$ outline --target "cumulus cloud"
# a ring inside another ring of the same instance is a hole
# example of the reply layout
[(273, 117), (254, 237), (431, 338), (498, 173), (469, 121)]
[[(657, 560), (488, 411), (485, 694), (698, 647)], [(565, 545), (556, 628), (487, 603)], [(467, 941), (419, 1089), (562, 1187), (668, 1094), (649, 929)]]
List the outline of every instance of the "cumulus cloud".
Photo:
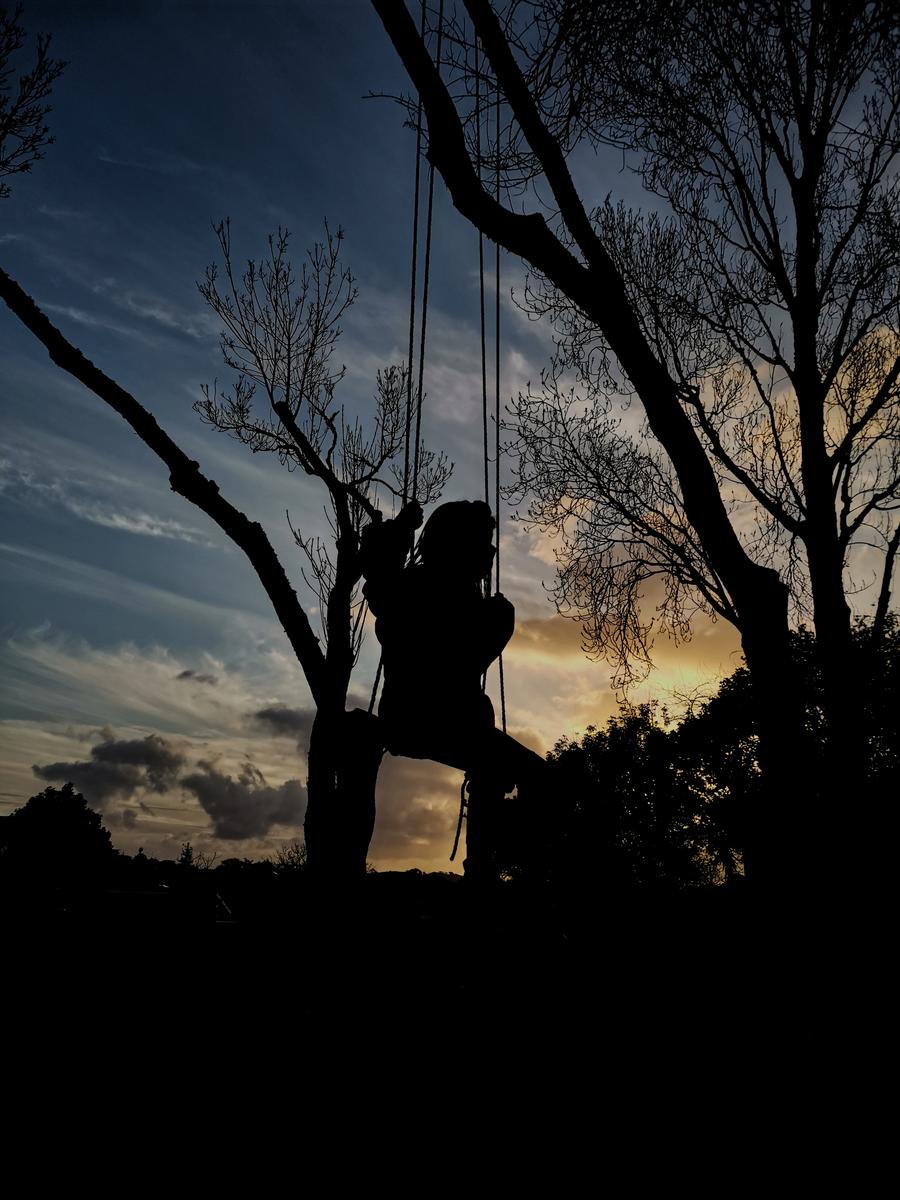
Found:
[(279, 736), (296, 738), (300, 750), (306, 750), (315, 713), (311, 710), (292, 708), (282, 704), (275, 704), (252, 713), (253, 718), (270, 733)]
[(102, 808), (109, 799), (117, 796), (128, 797), (142, 785), (142, 772), (138, 767), (127, 764), (87, 761), (59, 762), (33, 766), (33, 772), (38, 778), (48, 782), (71, 782), (92, 807)]
[(142, 739), (110, 741), (103, 742), (93, 747), (91, 752), (92, 758), (99, 762), (138, 766), (145, 769), (148, 789), (161, 794), (174, 784), (178, 771), (185, 761), (184, 754), (160, 735), (151, 734)]
[(184, 777), (181, 782), (183, 787), (195, 796), (204, 810), (213, 820), (215, 836), (228, 840), (238, 840), (266, 834), (274, 825), (299, 826), (302, 821), (306, 805), (306, 790), (297, 779), (289, 779), (276, 788), (268, 785), (262, 773), (251, 763), (247, 762), (241, 768), (236, 779), (221, 772), (211, 762), (199, 761), (196, 771)]
[(175, 784), (178, 772), (185, 762), (184, 754), (174, 745), (159, 735), (152, 734), (142, 739), (106, 739), (91, 748), (91, 759), (83, 761), (59, 762), (33, 766), (32, 770), (37, 777), (48, 782), (72, 782), (90, 804), (101, 807), (112, 797), (128, 798), (141, 788), (161, 795)]

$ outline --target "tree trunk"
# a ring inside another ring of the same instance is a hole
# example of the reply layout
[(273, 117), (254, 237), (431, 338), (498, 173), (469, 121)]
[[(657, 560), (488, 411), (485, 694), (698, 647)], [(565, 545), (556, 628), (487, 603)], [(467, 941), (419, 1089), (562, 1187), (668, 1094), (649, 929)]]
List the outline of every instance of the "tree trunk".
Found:
[(864, 683), (852, 635), (852, 615), (843, 590), (840, 551), (828, 556), (832, 561), (821, 562), (822, 556), (810, 545), (809, 560), (813, 597), (817, 660), (821, 676), (822, 698), (826, 726), (825, 751), (820, 760), (821, 838), (820, 850), (824, 868), (836, 884), (852, 887), (863, 885), (872, 859), (847, 845), (848, 815), (854, 826), (865, 820), (859, 799), (865, 794), (868, 772), (868, 752), (861, 697)]
[(383, 749), (378, 732), (377, 720), (361, 710), (330, 712), (320, 708), (314, 721), (310, 738), (308, 762), (308, 800), (304, 829), (311, 873), (318, 879), (337, 884), (355, 882), (366, 874), (366, 858), (375, 822), (375, 790)]
[(778, 899), (786, 899), (809, 882), (811, 862), (804, 850), (804, 839), (810, 835), (815, 809), (815, 783), (811, 784), (805, 760), (803, 703), (791, 652), (787, 610), (788, 590), (772, 570), (760, 575), (756, 582), (755, 598), (742, 615), (742, 644), (751, 679), (759, 740), (759, 759), (763, 785), (762, 802), (745, 815), (744, 863), (746, 879), (756, 892)]
[(808, 329), (797, 320), (794, 325), (807, 349), (796, 377), (803, 454), (802, 473), (807, 517), (804, 537), (812, 597), (816, 640), (815, 651), (820, 673), (825, 724), (825, 752), (809, 765), (817, 773), (820, 804), (818, 847), (823, 873), (834, 882), (855, 862), (861, 862), (860, 854), (847, 854), (846, 829), (840, 817), (864, 787), (867, 770), (866, 742), (852, 633), (852, 616), (843, 585), (844, 550), (839, 537), (833, 489), (832, 468), (825, 443), (825, 399), (815, 360), (815, 328)]

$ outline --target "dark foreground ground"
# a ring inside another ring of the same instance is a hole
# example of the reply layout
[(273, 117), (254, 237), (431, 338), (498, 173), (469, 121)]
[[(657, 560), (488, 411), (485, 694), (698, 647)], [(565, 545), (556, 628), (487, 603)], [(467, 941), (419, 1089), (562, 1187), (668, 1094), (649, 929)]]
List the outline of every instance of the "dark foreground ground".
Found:
[[(864, 923), (822, 903), (764, 908), (744, 895), (724, 891), (613, 895), (591, 888), (563, 896), (507, 884), (484, 894), (451, 876), (385, 873), (368, 877), (355, 895), (337, 899), (298, 892), (294, 905), (246, 920), (216, 921), (214, 912), (126, 898), (30, 919), (6, 911), (2, 929), (3, 1097), (26, 1128), (84, 1128), (79, 1151), (60, 1160), (71, 1179), (93, 1176), (101, 1153), (125, 1147), (128, 1178), (117, 1194), (141, 1195), (149, 1155), (178, 1148), (190, 1156), (192, 1172), (168, 1176), (168, 1188), (210, 1161), (233, 1191), (235, 1161), (252, 1159), (247, 1194), (269, 1195), (279, 1177), (314, 1194), (343, 1194), (360, 1175), (367, 1190), (429, 1195), (463, 1187), (489, 1162), (492, 1188), (566, 1196), (601, 1190), (613, 1197), (652, 1194), (680, 1175), (691, 1194), (730, 1195), (755, 1178), (753, 1194), (780, 1194), (786, 1167), (769, 1163), (790, 1154), (792, 1191), (805, 1196), (810, 1161), (828, 1169), (854, 1121), (873, 1137), (868, 1077), (881, 1070), (886, 988)], [(37, 1167), (59, 1159), (55, 1144), (45, 1143)], [(328, 1162), (314, 1178), (309, 1162), (324, 1154)]]
[(836, 943), (853, 946), (855, 936), (840, 911), (814, 904), (762, 907), (742, 892), (721, 889), (612, 894), (590, 887), (564, 893), (509, 883), (481, 892), (455, 876), (389, 872), (369, 875), (354, 894), (324, 895), (304, 887), (274, 903), (215, 904), (209, 895), (189, 898), (133, 893), (108, 893), (34, 909), (6, 907), (2, 927), (8, 978), (7, 1003), (31, 1013), (50, 1003), (59, 1013), (80, 1005), (96, 1013), (148, 1012), (160, 1023), (201, 1013), (205, 1020), (236, 1028), (262, 1020), (273, 1027), (439, 1028), (450, 1043), (471, 1028), (555, 1030), (563, 1037), (576, 1026), (606, 1024), (653, 1029), (702, 1014), (711, 1027), (753, 1004), (764, 1013), (773, 999), (825, 971)]

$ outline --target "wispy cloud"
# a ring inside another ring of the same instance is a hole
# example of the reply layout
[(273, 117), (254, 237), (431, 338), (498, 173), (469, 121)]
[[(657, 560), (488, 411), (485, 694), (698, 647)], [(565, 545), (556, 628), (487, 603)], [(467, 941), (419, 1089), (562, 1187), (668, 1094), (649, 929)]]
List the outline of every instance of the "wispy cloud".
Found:
[(55, 206), (47, 204), (40, 204), (37, 211), (41, 214), (61, 223), (66, 224), (80, 223), (93, 220), (92, 215), (86, 212), (62, 206)]
[[(43, 712), (80, 732), (99, 727), (144, 726), (155, 732), (238, 744), (247, 736), (270, 747), (275, 762), (297, 761), (294, 745), (254, 722), (248, 715), (294, 698), (305, 700), (308, 694), (297, 662), (260, 639), (259, 631), (233, 629), (230, 662), (201, 651), (189, 657), (160, 646), (141, 647), (129, 643), (103, 648), (44, 626), (6, 638), (0, 647), (3, 671), (11, 686), (8, 698), (36, 713)], [(221, 620), (225, 610), (207, 609), (211, 624)], [(216, 686), (198, 682), (198, 676), (216, 676)]]
[(226, 633), (235, 640), (242, 637), (254, 642), (275, 637), (279, 642), (284, 638), (275, 620), (246, 608), (215, 603), (149, 584), (120, 572), (115, 572), (60, 555), (14, 544), (0, 543), (0, 554), (6, 559), (4, 570), (10, 575), (62, 593), (118, 606), (132, 614), (137, 630), (146, 616), (199, 629), (215, 630), (219, 637)]
[(92, 494), (98, 486), (98, 481), (71, 475), (48, 479), (45, 466), (43, 471), (35, 464), (20, 466), (7, 457), (0, 458), (0, 490), (7, 498), (26, 505), (32, 510), (35, 504), (61, 508), (75, 516), (94, 524), (128, 533), (156, 538), (165, 538), (210, 546), (210, 540), (198, 530), (175, 519), (155, 515), (143, 509), (115, 503)]
[(148, 341), (146, 335), (139, 330), (122, 324), (103, 315), (71, 305), (61, 305), (43, 302), (40, 306), (44, 312), (65, 317), (77, 323), (90, 328), (95, 328), (144, 342)]
[(69, 497), (64, 502), (66, 507), (76, 515), (95, 524), (129, 533), (157, 538), (167, 538), (197, 544), (211, 544), (208, 539), (197, 531), (175, 520), (162, 518), (141, 511), (126, 511), (116, 512), (97, 503), (81, 503)]
[(102, 147), (97, 154), (98, 160), (109, 165), (175, 176), (191, 175), (201, 172), (208, 172), (209, 167), (185, 155), (145, 148), (142, 158), (128, 157), (120, 157)]
[[(211, 317), (201, 311), (186, 311), (159, 298), (132, 292), (115, 290), (108, 281), (94, 287), (92, 291), (107, 298), (119, 312), (131, 315), (150, 326), (171, 334), (179, 334), (197, 341), (211, 341), (217, 331)], [(72, 305), (44, 303), (39, 306), (46, 312), (65, 317), (86, 327), (100, 329), (133, 339), (149, 345), (154, 345), (154, 339), (144, 330), (125, 324), (103, 313)]]
[(121, 285), (115, 278), (107, 277), (92, 286), (91, 291), (108, 299), (119, 309), (166, 330), (184, 335), (196, 340), (212, 341), (220, 327), (213, 314), (202, 308), (187, 309), (149, 291)]

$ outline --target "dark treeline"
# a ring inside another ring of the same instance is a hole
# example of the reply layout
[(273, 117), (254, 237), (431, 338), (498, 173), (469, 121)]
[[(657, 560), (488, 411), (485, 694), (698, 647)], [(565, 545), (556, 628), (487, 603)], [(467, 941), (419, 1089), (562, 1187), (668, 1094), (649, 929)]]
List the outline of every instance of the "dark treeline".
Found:
[[(494, 833), (504, 880), (518, 888), (547, 888), (556, 895), (607, 894), (740, 887), (743, 877), (742, 848), (750, 810), (759, 798), (760, 778), (749, 674), (743, 667), (726, 679), (712, 697), (694, 702), (686, 716), (676, 723), (659, 703), (626, 706), (602, 728), (590, 728), (581, 739), (562, 738), (549, 755), (548, 792), (528, 808), (512, 797), (498, 811)], [(306, 848), (290, 842), (269, 860), (215, 859), (185, 844), (177, 861), (115, 851), (100, 816), (69, 783), (61, 789), (49, 787), (0, 822), (0, 888), (7, 914), (119, 916), (131, 919), (252, 922), (291, 918), (308, 892)], [(892, 617), (876, 641), (868, 624), (858, 623), (854, 642), (867, 687), (858, 700), (869, 742), (870, 774), (846, 804), (847, 854), (859, 854), (865, 838), (853, 832), (863, 809), (885, 810), (889, 797), (899, 791), (897, 722), (900, 627)], [(825, 755), (824, 718), (813, 636), (803, 629), (791, 638), (793, 661), (804, 684), (806, 754)], [(437, 875), (429, 886), (449, 897), (457, 878)], [(395, 873), (380, 875), (382, 894), (397, 882)], [(408, 872), (409, 883), (422, 891), (421, 872)], [(777, 819), (768, 834), (779, 838)]]
[(73, 918), (122, 917), (128, 920), (228, 921), (252, 919), (292, 908), (308, 862), (305, 847), (299, 842), (286, 843), (272, 858), (259, 861), (234, 857), (222, 859), (194, 849), (189, 841), (183, 844), (178, 859), (157, 859), (140, 849), (133, 856), (115, 849), (100, 814), (90, 809), (84, 796), (70, 782), (60, 788), (48, 787), (0, 822), (0, 889), (7, 915)]
[[(749, 672), (743, 666), (726, 679), (713, 697), (693, 704), (681, 722), (670, 723), (665, 708), (656, 703), (626, 707), (601, 730), (589, 730), (581, 740), (561, 739), (550, 755), (557, 791), (556, 837), (545, 840), (543, 871), (560, 882), (595, 878), (609, 887), (735, 885), (743, 880), (743, 848), (755, 806), (762, 803), (759, 743)], [(856, 700), (868, 743), (868, 774), (846, 799), (847, 854), (859, 855), (866, 839), (860, 828), (865, 810), (887, 813), (888, 801), (900, 791), (900, 739), (897, 725), (900, 630), (895, 617), (874, 637), (870, 623), (858, 622), (853, 633), (859, 675), (867, 684)], [(805, 744), (796, 746), (796, 754), (813, 763), (827, 754), (824, 696), (813, 634), (803, 628), (791, 636), (792, 665), (802, 684)], [(807, 810), (811, 846), (822, 814), (808, 807), (809, 795), (792, 797), (797, 811)], [(794, 821), (795, 813), (774, 813), (766, 836), (774, 842), (781, 836), (780, 820)]]

